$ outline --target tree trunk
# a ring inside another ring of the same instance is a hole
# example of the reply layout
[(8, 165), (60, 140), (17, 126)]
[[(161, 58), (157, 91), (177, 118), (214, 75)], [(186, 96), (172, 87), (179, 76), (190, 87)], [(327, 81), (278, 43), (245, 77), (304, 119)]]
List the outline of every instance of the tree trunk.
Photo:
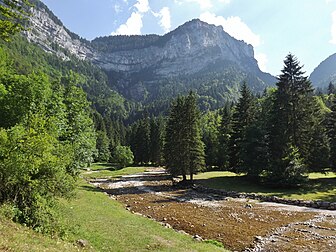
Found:
[(190, 173), (190, 181), (193, 182), (193, 173)]
[(186, 181), (187, 179), (185, 174), (183, 174), (183, 181)]

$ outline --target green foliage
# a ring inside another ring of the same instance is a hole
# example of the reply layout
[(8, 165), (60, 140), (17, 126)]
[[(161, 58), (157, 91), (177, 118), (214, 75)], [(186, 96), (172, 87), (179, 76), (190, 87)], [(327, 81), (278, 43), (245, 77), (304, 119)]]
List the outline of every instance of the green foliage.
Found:
[(96, 161), (101, 162), (106, 162), (110, 160), (111, 155), (109, 147), (109, 140), (107, 136), (105, 131), (98, 131), (97, 134), (96, 148), (98, 153), (96, 159)]
[(273, 169), (271, 174), (267, 178), (268, 182), (281, 187), (292, 186), (299, 186), (306, 182), (307, 182), (307, 175), (305, 175), (307, 172), (307, 168), (303, 160), (300, 156), (298, 148), (293, 146), (288, 146), (285, 150), (284, 155), (277, 169)]
[(144, 118), (140, 120), (132, 126), (130, 136), (130, 142), (133, 153), (134, 153), (135, 163), (138, 163), (145, 164), (149, 162), (151, 158), (150, 148), (151, 140), (151, 131), (150, 120), (147, 113), (144, 116)]
[(226, 104), (224, 108), (221, 111), (221, 119), (218, 131), (219, 133), (218, 139), (219, 143), (218, 158), (218, 164), (220, 169), (223, 170), (228, 170), (230, 167), (230, 156), (229, 147), (232, 131), (232, 109), (230, 105)]
[(117, 146), (112, 154), (112, 162), (116, 164), (121, 168), (126, 167), (132, 164), (133, 164), (134, 158), (133, 152), (131, 151), (130, 147), (126, 146)]
[(68, 197), (73, 189), (78, 168), (82, 167), (92, 160), (92, 156), (95, 151), (96, 139), (92, 121), (90, 117), (89, 104), (82, 89), (74, 84), (76, 80), (71, 73), (61, 81), (56, 79), (51, 83), (46, 75), (37, 71), (30, 73), (20, 74), (4, 51), (0, 49), (0, 54), (6, 56), (0, 58), (0, 80), (1, 86), (0, 109), (1, 120), (0, 125), (0, 204), (7, 203), (14, 206), (14, 219), (42, 232), (53, 232), (57, 223), (55, 208), (59, 197)]
[(202, 134), (202, 140), (205, 146), (205, 160), (207, 167), (207, 169), (211, 169), (213, 167), (218, 167), (219, 159), (219, 143), (220, 145), (219, 138), (219, 130), (218, 130), (220, 123), (221, 118), (217, 112), (209, 112), (202, 116), (201, 122)]
[(27, 0), (17, 1), (19, 0), (2, 0), (0, 4), (0, 38), (9, 41), (12, 35), (21, 31), (25, 28), (23, 23), (26, 19), (27, 14), (27, 7), (29, 7), (29, 1)]
[(328, 123), (327, 127), (329, 139), (330, 147), (330, 162), (333, 169), (336, 170), (336, 98), (334, 97), (332, 101), (331, 110), (331, 112), (328, 117)]
[(31, 118), (31, 127), (18, 125), (6, 130), (1, 128), (0, 132), (0, 203), (11, 202), (16, 206), (17, 210), (14, 219), (30, 226), (39, 231), (52, 232), (52, 226), (56, 220), (53, 217), (55, 198), (60, 197), (68, 196), (71, 192), (74, 186), (74, 178), (68, 173), (66, 168), (70, 159), (63, 146), (59, 144), (56, 138), (46, 132), (46, 122), (42, 119), (38, 117)]
[[(309, 155), (316, 155), (310, 152), (310, 145), (314, 127), (314, 118), (317, 115), (314, 113), (315, 101), (312, 96), (313, 89), (307, 77), (303, 76), (302, 66), (300, 66), (298, 61), (293, 55), (288, 54), (284, 62), (284, 67), (277, 83), (278, 88), (275, 94), (274, 101), (269, 124), (270, 128), (270, 153), (271, 169), (274, 174), (270, 177), (283, 176), (276, 178), (280, 181), (285, 181), (287, 174), (283, 169), (287, 169), (287, 165), (283, 165), (283, 159), (288, 156), (288, 146), (296, 146), (303, 160), (302, 162), (306, 165)], [(288, 177), (288, 181), (296, 182)]]
[(233, 191), (249, 193), (253, 193), (271, 196), (277, 196), (283, 198), (307, 200), (315, 200), (336, 202), (336, 190), (335, 186), (336, 178), (336, 173), (330, 172), (309, 173), (308, 180), (300, 187), (276, 187), (265, 184), (260, 184), (259, 181), (253, 181), (245, 175), (224, 171), (210, 172), (200, 173), (195, 176), (196, 181), (210, 188), (223, 189), (227, 191)]
[(184, 180), (186, 180), (186, 175), (189, 174), (191, 182), (193, 179), (193, 175), (204, 168), (204, 145), (201, 139), (200, 124), (200, 114), (196, 104), (196, 96), (191, 92), (187, 97), (178, 97), (176, 101), (172, 105), (166, 128), (166, 142), (164, 148), (166, 166), (169, 172), (174, 176), (182, 175)]
[(163, 164), (163, 158), (164, 138), (165, 123), (163, 117), (156, 118), (158, 119), (152, 118), (150, 122), (150, 152), (150, 161), (155, 164), (159, 165)]
[(248, 163), (246, 164), (244, 155), (247, 151), (245, 149), (247, 145), (247, 130), (252, 123), (255, 119), (255, 113), (254, 98), (250, 90), (244, 82), (241, 89), (241, 95), (233, 113), (232, 120), (232, 135), (230, 139), (230, 165), (231, 169), (234, 169), (239, 172), (246, 172)]

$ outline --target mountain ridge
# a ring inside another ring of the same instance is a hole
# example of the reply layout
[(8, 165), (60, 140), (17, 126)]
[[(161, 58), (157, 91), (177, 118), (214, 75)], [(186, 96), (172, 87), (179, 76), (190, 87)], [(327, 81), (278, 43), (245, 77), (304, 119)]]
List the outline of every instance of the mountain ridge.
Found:
[(313, 71), (310, 76), (310, 79), (314, 85), (315, 86), (321, 88), (326, 88), (327, 86), (330, 82), (334, 84), (335, 84), (336, 80), (336, 53), (331, 55), (321, 62)]
[[(89, 60), (107, 73), (110, 85), (127, 98), (144, 103), (160, 99), (162, 95), (173, 98), (167, 90), (167, 85), (173, 85), (168, 89), (178, 88), (183, 94), (186, 88), (197, 91), (204, 85), (210, 85), (215, 82), (232, 88), (232, 99), (236, 99), (241, 85), (245, 80), (254, 92), (261, 92), (267, 87), (274, 84), (277, 80), (273, 76), (260, 70), (254, 55), (254, 50), (252, 46), (242, 41), (235, 39), (225, 32), (222, 27), (208, 24), (198, 19), (194, 19), (181, 25), (174, 30), (164, 35), (156, 35), (116, 36), (101, 37), (88, 41), (69, 31), (57, 17), (43, 4), (39, 4), (32, 10), (31, 23), (31, 29), (24, 34), (29, 41), (36, 43), (46, 51), (57, 55), (64, 60), (68, 60), (69, 53), (83, 60)], [(227, 89), (221, 86), (216, 92), (222, 92)]]

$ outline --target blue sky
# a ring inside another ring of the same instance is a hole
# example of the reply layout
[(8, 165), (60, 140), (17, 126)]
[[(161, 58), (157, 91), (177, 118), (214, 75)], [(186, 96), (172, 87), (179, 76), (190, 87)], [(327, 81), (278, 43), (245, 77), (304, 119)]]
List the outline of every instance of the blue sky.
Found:
[(296, 55), (304, 67), (305, 71), (310, 74), (317, 65), (328, 56), (336, 52), (336, 0), (193, 0), (53, 0), (42, 0), (62, 21), (70, 30), (85, 38), (90, 40), (96, 37), (117, 34), (163, 34), (194, 18), (198, 18), (209, 23), (223, 26), (224, 30), (234, 37), (253, 45), (255, 49), (255, 55), (261, 69), (274, 75), (279, 75), (283, 65), (283, 58), (290, 52)]

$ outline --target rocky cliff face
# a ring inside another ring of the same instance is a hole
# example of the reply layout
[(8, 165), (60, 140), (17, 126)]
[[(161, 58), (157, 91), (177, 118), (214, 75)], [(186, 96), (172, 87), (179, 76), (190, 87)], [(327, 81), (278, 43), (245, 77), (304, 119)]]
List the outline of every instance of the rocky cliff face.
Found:
[(331, 82), (336, 85), (336, 54), (333, 54), (326, 59), (317, 66), (314, 70), (310, 76), (310, 80), (311, 80), (314, 86), (324, 88)]
[[(253, 47), (241, 41), (236, 40), (223, 31), (222, 27), (218, 27), (208, 24), (196, 19), (189, 22), (181, 26), (175, 30), (163, 36), (158, 38), (144, 48), (138, 48), (119, 51), (100, 51), (98, 46), (95, 47), (98, 49), (94, 56), (94, 61), (104, 69), (110, 71), (124, 72), (131, 73), (139, 72), (145, 69), (152, 69), (157, 76), (166, 77), (194, 74), (204, 69), (211, 64), (221, 61), (231, 62), (237, 64), (238, 66), (245, 67), (251, 71), (257, 70), (257, 63), (254, 57)], [(99, 38), (92, 42), (93, 46), (101, 44)], [(114, 38), (110, 37), (109, 39), (105, 39), (105, 43), (113, 42)], [(131, 37), (124, 39), (133, 39)]]
[[(31, 29), (24, 33), (29, 40), (38, 44), (46, 51), (56, 54), (66, 60), (69, 53), (81, 59), (90, 61), (97, 65), (105, 71), (109, 77), (111, 85), (128, 98), (140, 101), (160, 99), (178, 93), (186, 92), (191, 89), (202, 92), (208, 97), (208, 91), (214, 94), (220, 92), (226, 92), (230, 95), (221, 95), (223, 100), (238, 93), (241, 82), (246, 81), (254, 91), (260, 92), (266, 87), (275, 83), (275, 78), (269, 74), (261, 72), (255, 59), (253, 47), (242, 41), (238, 41), (225, 32), (222, 27), (211, 25), (196, 19), (182, 25), (173, 31), (162, 36), (157, 35), (135, 36), (114, 36), (98, 38), (90, 42), (69, 31), (55, 15), (42, 3), (38, 0), (32, 0), (37, 6), (32, 10), (31, 23)], [(213, 87), (211, 83), (217, 83)]]
[(67, 58), (67, 52), (74, 55), (80, 59), (90, 59), (94, 56), (92, 50), (90, 47), (88, 42), (82, 39), (77, 35), (69, 31), (61, 22), (57, 17), (53, 15), (51, 11), (40, 1), (32, 1), (35, 7), (31, 8), (30, 25), (30, 29), (24, 32), (24, 34), (28, 40), (37, 44), (41, 46), (45, 51), (49, 52), (54, 53), (66, 60)]

